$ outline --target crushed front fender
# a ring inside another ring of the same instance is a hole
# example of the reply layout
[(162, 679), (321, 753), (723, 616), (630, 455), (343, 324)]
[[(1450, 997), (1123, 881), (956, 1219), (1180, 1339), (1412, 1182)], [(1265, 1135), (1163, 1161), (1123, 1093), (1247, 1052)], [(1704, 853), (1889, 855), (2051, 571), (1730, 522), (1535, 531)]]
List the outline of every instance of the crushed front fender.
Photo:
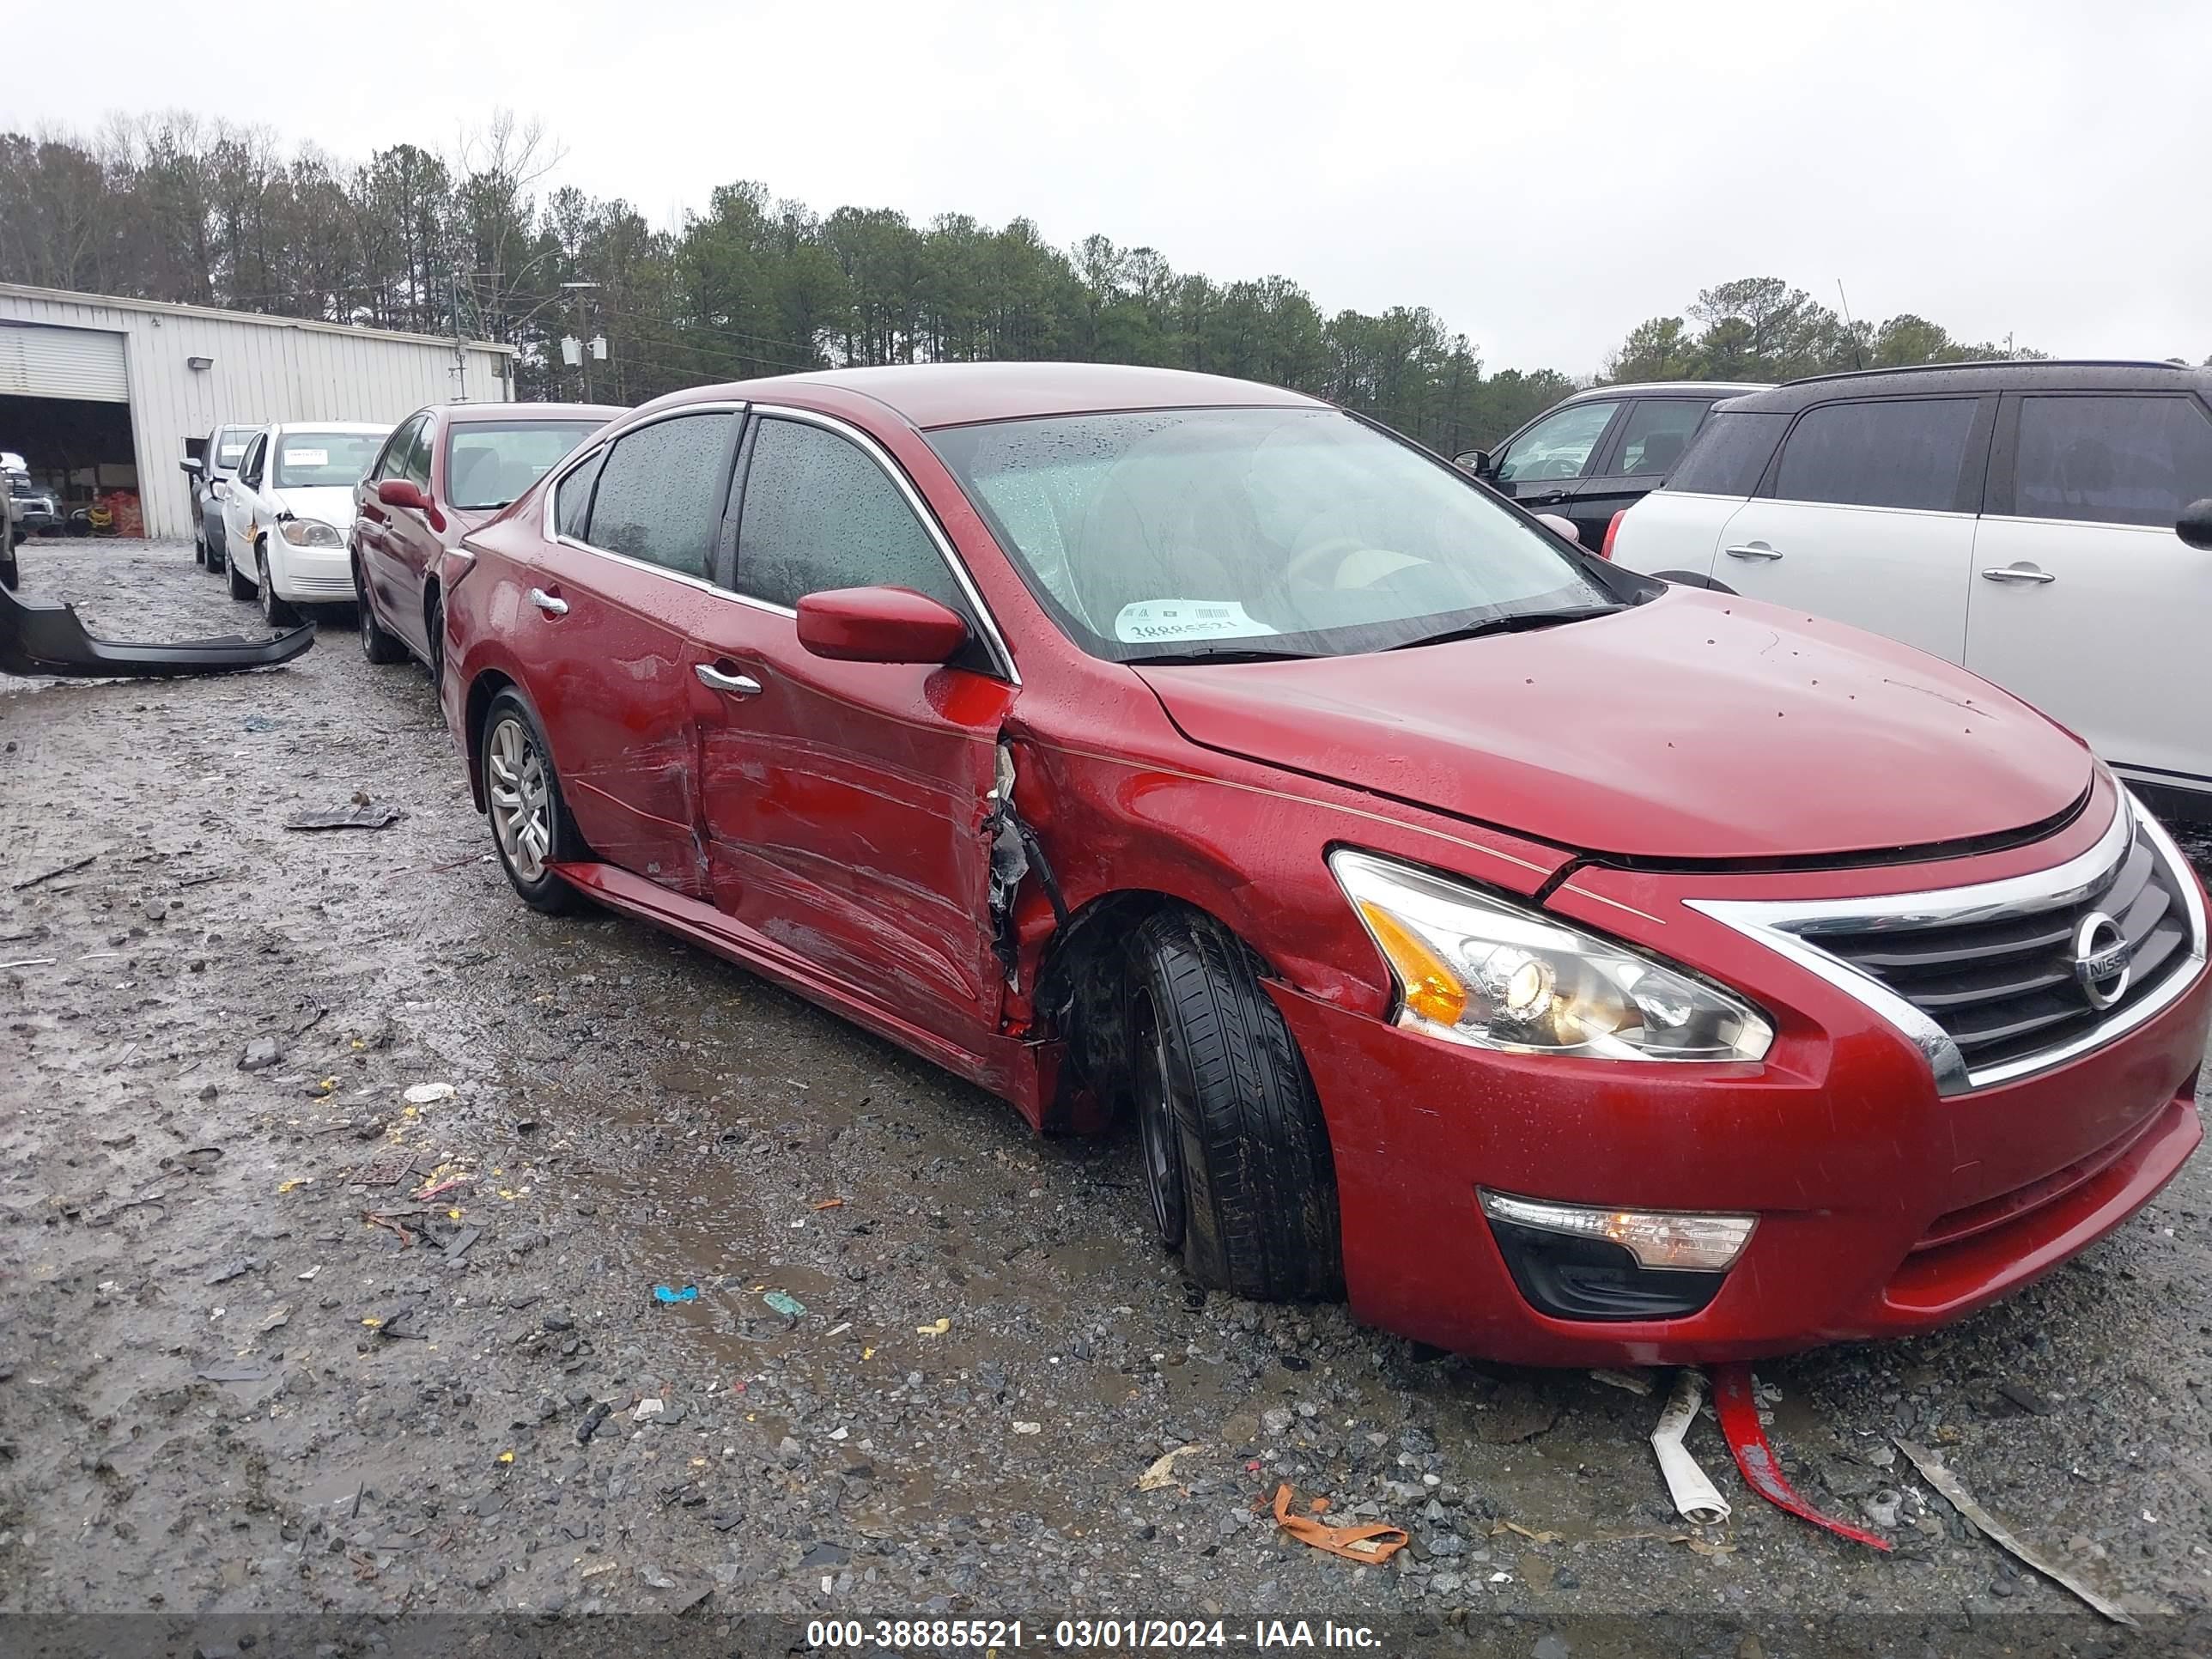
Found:
[(24, 599), (5, 585), (0, 585), (0, 672), (14, 675), (83, 678), (171, 677), (221, 673), (279, 665), (300, 656), (313, 645), (313, 625), (303, 625), (263, 641), (234, 635), (163, 643), (137, 644), (106, 641), (90, 635), (70, 605)]

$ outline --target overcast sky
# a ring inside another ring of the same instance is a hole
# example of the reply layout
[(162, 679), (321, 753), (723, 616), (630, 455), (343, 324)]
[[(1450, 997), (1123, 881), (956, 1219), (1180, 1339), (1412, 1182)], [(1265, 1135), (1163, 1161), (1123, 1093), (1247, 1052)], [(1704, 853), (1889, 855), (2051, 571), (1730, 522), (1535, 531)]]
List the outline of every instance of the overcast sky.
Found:
[(1915, 3), (985, 3), (452, 0), (433, 6), (107, 0), (88, 61), (47, 40), (0, 97), (0, 125), (91, 125), (102, 112), (179, 107), (267, 125), (349, 160), (402, 139), (446, 148), (499, 105), (540, 119), (567, 150), (555, 181), (629, 198), (656, 223), (675, 223), (719, 182), (753, 178), (824, 211), (842, 204), (969, 213), (992, 225), (1025, 214), (1062, 246), (1094, 230), (1221, 279), (1285, 274), (1327, 309), (1425, 303), (1473, 337), (1487, 364), (1591, 371), (1636, 321), (1680, 311), (1702, 286), (1743, 275), (1778, 275), (1833, 305), (1839, 277), (1859, 318), (1915, 311), (1969, 338), (2017, 339), (2061, 355), (2212, 354), (2212, 225), (2204, 178), (2212, 151), (2212, 6), (2203, 0), (1915, 0)]

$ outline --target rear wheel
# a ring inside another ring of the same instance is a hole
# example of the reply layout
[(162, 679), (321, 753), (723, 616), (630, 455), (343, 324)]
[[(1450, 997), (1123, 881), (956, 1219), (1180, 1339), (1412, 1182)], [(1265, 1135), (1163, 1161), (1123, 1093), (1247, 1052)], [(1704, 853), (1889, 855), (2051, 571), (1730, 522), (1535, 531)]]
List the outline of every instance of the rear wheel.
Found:
[(486, 716), (481, 759), (488, 815), (500, 860), (510, 882), (526, 904), (545, 914), (563, 914), (579, 907), (581, 896), (548, 866), (587, 855), (569, 817), (550, 752), (533, 712), (518, 692), (509, 687), (495, 697)]
[(441, 593), (434, 586), (426, 602), (425, 617), (425, 633), (428, 657), (427, 668), (434, 687), (442, 687), (442, 674), (445, 649), (442, 603)]
[(407, 653), (403, 642), (383, 628), (378, 618), (361, 568), (356, 562), (353, 570), (360, 640), (365, 658), (373, 665), (386, 665), (403, 661)]
[(1127, 1023), (1132, 1057), (1130, 1078), (1154, 1230), (1164, 1247), (1182, 1249), (1186, 1272), (1200, 1284), (1263, 1300), (1335, 1296), (1342, 1290), (1341, 1250), (1333, 1159), (1316, 1097), (1289, 1029), (1260, 981), (1257, 958), (1239, 939), (1207, 917), (1170, 911), (1147, 919), (1133, 939)]
[(229, 595), (234, 600), (252, 600), (257, 598), (256, 584), (244, 576), (234, 561), (229, 560), (226, 545), (224, 568), (228, 574)]

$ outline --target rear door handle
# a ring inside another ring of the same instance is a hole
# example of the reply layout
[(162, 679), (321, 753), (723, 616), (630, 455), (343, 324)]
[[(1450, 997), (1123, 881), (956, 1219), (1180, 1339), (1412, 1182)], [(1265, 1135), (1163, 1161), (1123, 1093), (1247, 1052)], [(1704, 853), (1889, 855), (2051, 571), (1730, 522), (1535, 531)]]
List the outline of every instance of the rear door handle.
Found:
[(532, 588), (529, 594), (530, 602), (549, 617), (558, 617), (568, 614), (569, 607), (565, 600), (551, 594), (541, 588)]
[(1749, 543), (1725, 547), (1723, 550), (1729, 556), (1746, 561), (1773, 561), (1780, 559), (1783, 555), (1762, 541), (1753, 541)]
[(2012, 567), (1985, 568), (1979, 573), (1985, 579), (1997, 581), (2049, 584), (2056, 580), (2055, 574), (2032, 568), (2015, 566)]
[(750, 697), (760, 695), (763, 688), (758, 681), (746, 675), (724, 673), (707, 663), (695, 665), (695, 674), (702, 684), (712, 690), (741, 697)]

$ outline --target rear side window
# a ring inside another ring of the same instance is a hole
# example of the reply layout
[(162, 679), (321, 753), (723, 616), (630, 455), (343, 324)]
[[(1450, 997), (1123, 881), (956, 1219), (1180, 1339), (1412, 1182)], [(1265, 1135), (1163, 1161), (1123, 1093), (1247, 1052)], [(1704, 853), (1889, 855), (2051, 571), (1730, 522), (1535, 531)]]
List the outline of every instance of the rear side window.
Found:
[(1662, 477), (1677, 466), (1711, 404), (1705, 400), (1675, 399), (1644, 399), (1634, 404), (1623, 425), (1618, 461), (1611, 470), (1615, 476)]
[(562, 477), (555, 489), (555, 514), (557, 534), (579, 541), (586, 539), (592, 488), (607, 453), (602, 448)]
[(591, 510), (588, 540), (592, 545), (695, 577), (706, 578), (718, 538), (725, 501), (731, 449), (738, 416), (723, 411), (671, 418), (632, 431), (617, 441), (603, 465)]
[(1669, 491), (1747, 497), (1755, 490), (1789, 422), (1786, 414), (1719, 411), (1715, 412), (1662, 487)]
[(2033, 517), (2172, 527), (2189, 503), (2212, 495), (2212, 424), (2191, 398), (2117, 395), (2086, 397), (2027, 397), (2020, 403), (2014, 513)]
[(874, 459), (838, 434), (805, 423), (770, 418), (761, 422), (747, 472), (738, 539), (737, 586), (741, 592), (792, 609), (807, 593), (862, 586), (890, 586), (911, 588), (965, 614), (968, 609), (935, 545), (903, 496)]
[(1978, 405), (1972, 398), (1839, 404), (1814, 408), (1799, 419), (1783, 447), (1773, 494), (1782, 500), (1923, 510), (1956, 510)]
[(1613, 400), (1575, 404), (1548, 416), (1510, 444), (1498, 465), (1496, 478), (1501, 483), (1524, 483), (1572, 479), (1582, 476), (1591, 453), (1620, 404)]

